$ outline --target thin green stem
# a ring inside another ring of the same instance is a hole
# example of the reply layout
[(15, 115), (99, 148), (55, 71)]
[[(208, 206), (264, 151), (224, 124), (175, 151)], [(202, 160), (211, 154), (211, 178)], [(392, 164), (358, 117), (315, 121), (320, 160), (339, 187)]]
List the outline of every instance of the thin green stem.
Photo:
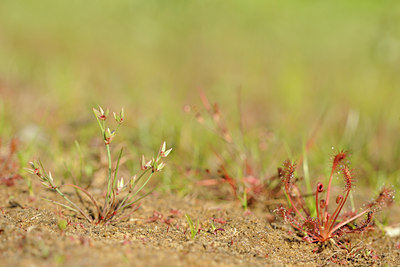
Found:
[(121, 208), (122, 210), (129, 206), (130, 206), (135, 203), (146, 197), (154, 191), (154, 189), (152, 189), (152, 190), (142, 196), (137, 199), (133, 201), (128, 203), (129, 204), (126, 204)]
[(307, 193), (307, 194), (311, 194), (312, 192), (312, 188), (310, 179), (309, 168), (307, 154), (306, 146), (305, 148), (304, 146), (303, 151), (303, 164), (304, 178), (306, 183)]
[(95, 116), (99, 126), (101, 130), (102, 134), (104, 134), (104, 121), (100, 121), (100, 120), (97, 115), (95, 111), (94, 110), (93, 108), (93, 112)]
[(65, 208), (75, 212), (78, 213), (79, 213), (79, 211), (69, 206), (64, 204), (50, 199), (45, 198), (41, 198), (44, 200), (52, 203), (55, 204), (59, 205)]
[(143, 184), (132, 196), (133, 199), (143, 188), (144, 188), (151, 178), (153, 176), (154, 172), (151, 172), (149, 176), (145, 182)]
[(246, 188), (245, 186), (243, 194), (242, 205), (245, 211), (247, 211), (248, 207), (247, 198), (247, 193)]
[(111, 191), (112, 172), (112, 162), (110, 149), (110, 145), (108, 144), (106, 144), (107, 155), (108, 159), (108, 182), (107, 193), (108, 197)]
[[(136, 187), (137, 183), (141, 180), (141, 178), (150, 170), (148, 169), (144, 171), (138, 176), (140, 177), (137, 177), (132, 186), (132, 190)], [(116, 210), (119, 210), (124, 204), (129, 197), (129, 201), (128, 202), (133, 198), (129, 196), (131, 195), (129, 194), (128, 193), (120, 203)]]
[(106, 144), (107, 155), (108, 159), (108, 170), (109, 168), (108, 177), (108, 182), (106, 195), (106, 199), (104, 203), (102, 217), (107, 213), (110, 199), (111, 191), (112, 172), (112, 165), (111, 158), (110, 145), (108, 144)]
[(92, 222), (92, 219), (85, 214), (80, 208), (67, 197), (58, 189), (60, 188), (55, 187), (54, 190), (62, 197), (68, 202), (76, 209), (78, 210), (80, 214), (86, 218), (89, 222)]
[(116, 166), (114, 171), (113, 180), (113, 188), (117, 187), (116, 186), (117, 178), (120, 162), (122, 155), (123, 149), (122, 147), (119, 153)]
[(126, 208), (126, 207), (131, 205), (141, 199), (148, 195), (148, 194), (152, 192), (153, 191), (151, 191), (138, 199), (132, 202), (130, 202), (146, 185), (149, 181), (154, 173), (155, 172), (152, 172), (147, 179), (143, 184), (134, 194), (129, 197), (128, 204), (122, 205), (124, 206), (120, 205), (118, 208), (119, 210), (121, 206), (121, 210), (122, 209)]

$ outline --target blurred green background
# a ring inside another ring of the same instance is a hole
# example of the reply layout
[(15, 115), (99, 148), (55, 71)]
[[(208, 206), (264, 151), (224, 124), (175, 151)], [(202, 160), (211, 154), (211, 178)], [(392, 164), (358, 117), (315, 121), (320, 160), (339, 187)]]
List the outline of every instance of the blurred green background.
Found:
[(31, 149), (26, 158), (36, 155), (66, 153), (59, 161), (64, 161), (75, 139), (85, 142), (85, 137), (97, 134), (90, 107), (99, 105), (116, 110), (125, 107), (128, 127), (120, 132), (133, 145), (132, 154), (153, 151), (164, 139), (175, 148), (170, 170), (164, 177), (165, 184), (183, 186), (192, 182), (173, 172), (181, 167), (192, 166), (205, 167), (214, 150), (222, 151), (225, 145), (194, 120), (192, 115), (182, 112), (186, 104), (201, 107), (197, 89), (202, 89), (212, 102), (218, 103), (234, 136), (238, 135), (237, 123), (241, 114), (249, 147), (255, 146), (265, 131), (273, 135), (265, 151), (256, 153), (264, 172), (271, 175), (286, 157), (300, 158), (305, 144), (315, 132), (314, 144), (308, 153), (311, 172), (315, 176), (328, 171), (332, 149), (348, 149), (352, 152), (355, 169), (359, 171), (358, 182), (376, 188), (385, 182), (399, 186), (400, 138), (400, 1), (242, 1), (196, 0), (150, 1), (124, 0), (72, 1), (50, 0), (25, 1), (1, 0), (0, 5), (0, 50), (1, 136), (22, 135), (32, 127), (38, 127), (48, 138), (41, 150)]

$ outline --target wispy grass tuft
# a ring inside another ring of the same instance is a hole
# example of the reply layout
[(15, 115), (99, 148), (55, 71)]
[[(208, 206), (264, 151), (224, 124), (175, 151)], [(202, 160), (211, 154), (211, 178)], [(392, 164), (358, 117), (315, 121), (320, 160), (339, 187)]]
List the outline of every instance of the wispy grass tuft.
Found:
[[(166, 149), (166, 142), (163, 142), (156, 157), (147, 161), (142, 155), (141, 164), (141, 171), (133, 176), (127, 181), (118, 177), (118, 172), (120, 165), (123, 149), (121, 149), (115, 162), (115, 167), (113, 168), (110, 146), (114, 139), (119, 126), (124, 122), (124, 112), (123, 108), (119, 114), (114, 113), (114, 118), (117, 123), (117, 129), (111, 130), (106, 123), (109, 116), (109, 110), (103, 110), (100, 106), (99, 109), (93, 109), (94, 114), (98, 123), (105, 146), (108, 162), (108, 172), (105, 199), (103, 205), (100, 205), (93, 195), (87, 189), (75, 184), (65, 184), (61, 186), (56, 185), (51, 173), (46, 171), (43, 165), (40, 161), (32, 162), (29, 172), (38, 176), (42, 184), (46, 187), (58, 193), (65, 201), (65, 203), (47, 199), (48, 201), (61, 206), (83, 216), (86, 220), (92, 223), (104, 223), (117, 222), (127, 218), (138, 208), (137, 203), (153, 191), (144, 192), (144, 189), (154, 174), (163, 170), (165, 163), (161, 160), (170, 154), (172, 148)], [(62, 187), (71, 187), (87, 196), (93, 205), (94, 210), (88, 212), (75, 203), (61, 191)], [(132, 208), (132, 212), (126, 215), (123, 214), (123, 210)]]

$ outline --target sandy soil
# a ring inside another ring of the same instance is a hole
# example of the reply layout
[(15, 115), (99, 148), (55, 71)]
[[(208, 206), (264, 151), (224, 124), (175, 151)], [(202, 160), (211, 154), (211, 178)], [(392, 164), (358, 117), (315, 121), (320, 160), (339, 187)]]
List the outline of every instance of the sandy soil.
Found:
[[(0, 184), (0, 244), (1, 266), (168, 266), (309, 266), (319, 266), (343, 264), (363, 266), (379, 265), (396, 266), (400, 261), (400, 237), (388, 237), (378, 230), (363, 235), (351, 236), (351, 248), (347, 250), (341, 249), (330, 243), (323, 246), (307, 243), (289, 226), (278, 219), (273, 222), (267, 220), (270, 216), (259, 208), (250, 213), (244, 213), (237, 203), (229, 202), (216, 203), (187, 197), (183, 199), (172, 196), (153, 194), (143, 201), (138, 211), (134, 213), (128, 221), (113, 225), (91, 225), (82, 219), (69, 216), (67, 212), (39, 198), (45, 196), (57, 200), (56, 194), (45, 190), (39, 191), (36, 201), (29, 199), (27, 192), (21, 191), (22, 186), (8, 187)], [(193, 240), (184, 214), (189, 214), (194, 222), (199, 221), (201, 230)], [(67, 219), (69, 223), (64, 231), (59, 229), (58, 222), (63, 219)], [(218, 230), (213, 232), (211, 221)]]

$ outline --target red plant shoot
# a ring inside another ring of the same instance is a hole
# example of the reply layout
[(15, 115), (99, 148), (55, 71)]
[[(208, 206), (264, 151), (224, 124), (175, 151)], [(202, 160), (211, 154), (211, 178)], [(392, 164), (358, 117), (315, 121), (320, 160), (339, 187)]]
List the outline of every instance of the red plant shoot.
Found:
[(8, 149), (2, 145), (2, 140), (0, 137), (0, 184), (4, 184), (10, 187), (15, 185), (15, 181), (22, 178), (18, 173), (19, 165), (16, 159), (15, 160), (18, 148), (18, 143), (17, 139), (13, 138), (8, 145)]
[[(331, 172), (326, 190), (323, 184), (319, 182), (316, 186), (315, 195), (315, 200), (316, 218), (311, 217), (310, 213), (304, 205), (304, 202), (295, 183), (294, 173), (296, 169), (296, 164), (289, 161), (284, 161), (284, 167), (281, 172), (281, 177), (290, 207), (287, 209), (281, 206), (278, 210), (286, 221), (290, 223), (292, 226), (305, 234), (304, 239), (310, 243), (317, 242), (322, 243), (341, 236), (348, 233), (354, 233), (364, 231), (372, 226), (372, 218), (374, 214), (393, 200), (393, 190), (387, 187), (383, 187), (377, 198), (366, 206), (360, 213), (356, 214), (353, 213), (349, 216), (344, 215), (339, 219), (340, 214), (346, 202), (353, 187), (354, 180), (354, 176), (347, 160), (348, 154), (342, 151), (335, 156), (333, 160)], [(329, 208), (331, 206), (330, 197), (333, 176), (337, 171), (344, 177), (344, 186), (343, 193), (336, 196), (336, 206), (332, 213)], [(366, 219), (359, 223), (351, 226), (349, 224), (365, 215)], [(321, 197), (325, 190), (325, 198)]]

